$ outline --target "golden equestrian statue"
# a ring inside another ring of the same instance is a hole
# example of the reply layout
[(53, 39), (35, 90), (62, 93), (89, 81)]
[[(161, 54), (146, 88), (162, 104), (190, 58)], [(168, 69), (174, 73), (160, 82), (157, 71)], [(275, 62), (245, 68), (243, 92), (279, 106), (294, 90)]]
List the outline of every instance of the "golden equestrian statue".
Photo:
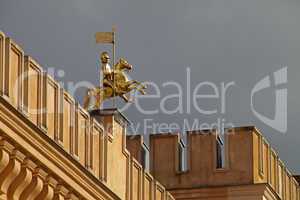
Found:
[(118, 96), (122, 98), (125, 102), (129, 102), (131, 100), (125, 95), (134, 90), (138, 91), (142, 94), (146, 94), (145, 90), (146, 86), (140, 82), (135, 80), (130, 80), (127, 76), (126, 72), (132, 70), (132, 65), (129, 64), (124, 58), (120, 58), (118, 62), (117, 62), (112, 70), (110, 63), (110, 58), (108, 52), (101, 52), (100, 58), (102, 65), (101, 67), (103, 75), (102, 86), (93, 88), (88, 89), (87, 93), (84, 99), (84, 109), (88, 109), (90, 105), (90, 100), (92, 96), (96, 100), (94, 105), (92, 109), (99, 109), (101, 105), (104, 101), (113, 97)]

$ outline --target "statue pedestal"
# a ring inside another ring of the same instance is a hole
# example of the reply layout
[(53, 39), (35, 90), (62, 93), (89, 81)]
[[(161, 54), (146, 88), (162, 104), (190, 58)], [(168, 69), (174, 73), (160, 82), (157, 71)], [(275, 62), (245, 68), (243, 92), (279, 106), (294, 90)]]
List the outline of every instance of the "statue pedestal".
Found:
[[(116, 108), (109, 108), (105, 109), (100, 109), (89, 111), (91, 117), (93, 118), (101, 124), (103, 125), (104, 129), (110, 136), (114, 136), (117, 132), (121, 132), (121, 133), (126, 135), (126, 128), (130, 123), (130, 121)], [(121, 127), (121, 131), (120, 129)]]

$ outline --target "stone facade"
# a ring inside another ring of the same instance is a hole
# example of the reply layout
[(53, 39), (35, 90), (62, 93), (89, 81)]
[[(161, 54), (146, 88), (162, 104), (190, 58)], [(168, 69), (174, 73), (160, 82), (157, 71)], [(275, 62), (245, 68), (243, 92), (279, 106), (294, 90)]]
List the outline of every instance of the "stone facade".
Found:
[(107, 110), (91, 114), (86, 112), (54, 79), (44, 72), (38, 63), (29, 56), (24, 56), (24, 52), (20, 46), (0, 31), (0, 200), (15, 200), (19, 199), (30, 200), (62, 199), (111, 200), (136, 200), (140, 199), (151, 200), (172, 200), (173, 198), (160, 183), (147, 173), (126, 148), (126, 118), (116, 110)]
[[(0, 31), (0, 200), (15, 200), (19, 199), (30, 200), (56, 199), (61, 200), (67, 199), (106, 200), (170, 200), (174, 199), (217, 200), (231, 199), (236, 200), (275, 200), (300, 200), (299, 184), (280, 160), (275, 152), (257, 129), (253, 127), (242, 127), (229, 130), (225, 137), (224, 160), (224, 165), (220, 167), (219, 136), (217, 132), (213, 130), (188, 132), (187, 143), (187, 169), (182, 170), (182, 147), (184, 147), (179, 134), (155, 134), (150, 136), (150, 145), (149, 150), (144, 143), (142, 136), (126, 136), (126, 127), (128, 120), (118, 110), (112, 109), (100, 110), (88, 113), (51, 77), (43, 71), (40, 65), (30, 56), (25, 56), (22, 48)], [(149, 169), (145, 170), (146, 164), (146, 157), (147, 151), (150, 156)]]

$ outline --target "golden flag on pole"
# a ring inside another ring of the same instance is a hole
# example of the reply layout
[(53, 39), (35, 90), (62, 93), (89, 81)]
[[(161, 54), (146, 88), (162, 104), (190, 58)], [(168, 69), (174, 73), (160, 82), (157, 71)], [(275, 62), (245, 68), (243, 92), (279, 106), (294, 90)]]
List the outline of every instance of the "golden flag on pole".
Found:
[(114, 32), (98, 32), (95, 34), (96, 42), (97, 43), (109, 43), (113, 44), (114, 42)]

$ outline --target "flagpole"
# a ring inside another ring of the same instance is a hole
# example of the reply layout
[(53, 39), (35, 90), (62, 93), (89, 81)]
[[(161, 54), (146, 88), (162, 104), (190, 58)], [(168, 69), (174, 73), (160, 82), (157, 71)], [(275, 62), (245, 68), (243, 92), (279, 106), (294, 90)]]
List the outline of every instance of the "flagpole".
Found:
[(115, 82), (115, 57), (116, 43), (115, 45), (116, 41), (115, 38), (116, 40), (115, 34), (116, 36), (116, 27), (114, 26), (112, 27), (113, 39), (112, 50), (112, 54), (113, 60), (112, 58), (113, 72), (113, 108), (116, 108), (116, 103), (115, 88), (116, 88), (115, 85), (116, 87)]

